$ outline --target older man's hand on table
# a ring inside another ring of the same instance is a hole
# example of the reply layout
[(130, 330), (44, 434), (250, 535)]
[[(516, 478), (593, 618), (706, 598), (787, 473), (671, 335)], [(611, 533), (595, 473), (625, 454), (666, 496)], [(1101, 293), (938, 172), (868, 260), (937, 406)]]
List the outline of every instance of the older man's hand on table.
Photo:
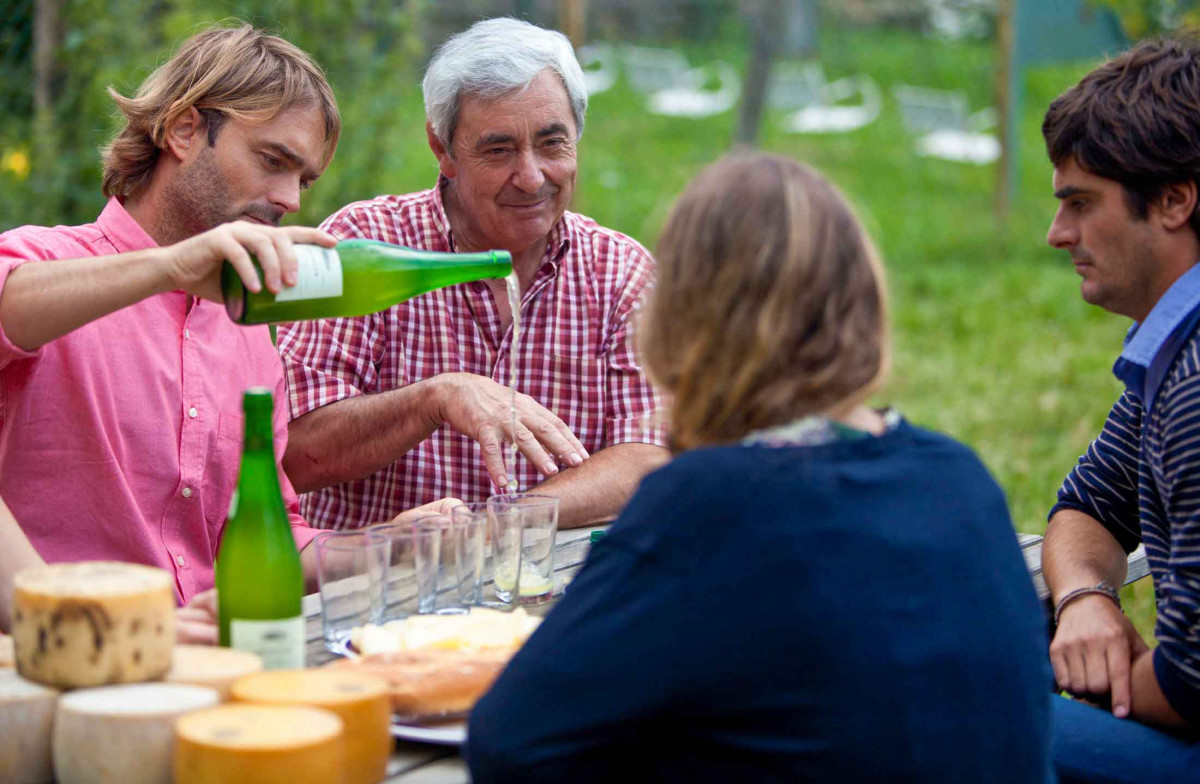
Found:
[(437, 419), (478, 442), (481, 446), (486, 466), (493, 482), (500, 487), (507, 487), (509, 479), (505, 466), (502, 445), (505, 440), (516, 443), (518, 450), (544, 475), (557, 475), (559, 462), (571, 467), (579, 466), (590, 456), (583, 445), (563, 420), (528, 395), (516, 393), (516, 434), (512, 434), (512, 414), (513, 398), (511, 389), (483, 376), (469, 373), (445, 373), (431, 379), (436, 385), (438, 405), (436, 411)]

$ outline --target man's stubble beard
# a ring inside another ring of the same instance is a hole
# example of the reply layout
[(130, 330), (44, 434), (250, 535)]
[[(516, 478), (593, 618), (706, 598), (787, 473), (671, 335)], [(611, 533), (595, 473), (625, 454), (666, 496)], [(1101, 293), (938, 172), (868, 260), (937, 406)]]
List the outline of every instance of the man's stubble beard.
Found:
[(227, 183), (220, 170), (211, 147), (206, 145), (191, 165), (180, 168), (165, 185), (162, 194), (161, 213), (166, 217), (162, 223), (163, 233), (168, 235), (166, 244), (178, 242), (209, 230), (238, 217)]

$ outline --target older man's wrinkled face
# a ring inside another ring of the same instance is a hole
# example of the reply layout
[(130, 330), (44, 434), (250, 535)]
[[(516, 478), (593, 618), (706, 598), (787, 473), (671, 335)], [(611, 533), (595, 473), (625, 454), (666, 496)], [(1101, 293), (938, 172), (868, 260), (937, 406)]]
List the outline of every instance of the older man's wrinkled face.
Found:
[(489, 101), (472, 95), (463, 99), (449, 152), (436, 150), (442, 173), (453, 181), (452, 207), (467, 224), (457, 233), (459, 241), (477, 247), (493, 247), (520, 253), (545, 240), (570, 203), (574, 191), (577, 168), (576, 145), (577, 130), (565, 87), (555, 72), (546, 69), (526, 89)]

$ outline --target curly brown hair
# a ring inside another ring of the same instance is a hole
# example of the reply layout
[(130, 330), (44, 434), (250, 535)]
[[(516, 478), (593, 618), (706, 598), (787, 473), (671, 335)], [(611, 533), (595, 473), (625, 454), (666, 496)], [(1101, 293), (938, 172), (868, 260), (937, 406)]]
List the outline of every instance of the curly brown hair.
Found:
[(674, 451), (736, 440), (752, 431), (816, 413), (840, 413), (863, 401), (881, 381), (888, 365), (887, 305), (882, 266), (866, 233), (840, 193), (816, 171), (782, 155), (733, 154), (707, 167), (686, 189), (672, 210), (657, 247), (658, 281), (638, 325), (641, 354), (652, 380), (670, 397), (669, 428)]
[(223, 121), (231, 117), (250, 122), (268, 122), (280, 112), (294, 106), (315, 105), (321, 109), (325, 119), (325, 141), (320, 168), (326, 168), (333, 155), (342, 128), (333, 92), (322, 71), (307, 54), (289, 42), (243, 23), (236, 26), (214, 26), (187, 39), (170, 60), (158, 68), (142, 83), (134, 97), (126, 99), (110, 87), (109, 92), (126, 118), (126, 124), (102, 150), (104, 196), (135, 196), (149, 184), (169, 126), (192, 106), (205, 118), (209, 145), (214, 144)]
[[(1150, 203), (1158, 199), (1168, 185), (1200, 179), (1200, 44), (1193, 36), (1144, 42), (1097, 68), (1052, 102), (1043, 121), (1042, 130), (1050, 159), (1057, 168), (1072, 158), (1083, 170), (1122, 184), (1131, 213), (1146, 219)], [(1189, 222), (1193, 230), (1200, 236), (1200, 212), (1194, 212)]]

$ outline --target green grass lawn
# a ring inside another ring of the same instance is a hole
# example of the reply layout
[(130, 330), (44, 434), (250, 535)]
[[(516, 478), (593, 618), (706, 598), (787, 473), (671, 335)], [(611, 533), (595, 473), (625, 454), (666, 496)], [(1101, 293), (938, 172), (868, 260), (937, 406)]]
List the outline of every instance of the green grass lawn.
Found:
[[(1061, 480), (1099, 428), (1121, 389), (1109, 371), (1129, 322), (1081, 302), (1077, 277), (1066, 255), (1046, 246), (1045, 233), (1056, 206), (1050, 188), (1051, 172), (1038, 129), (1047, 103), (1091, 68), (1088, 64), (1040, 69), (1027, 74), (1021, 130), (1020, 181), (1010, 218), (999, 226), (992, 213), (995, 168), (917, 158), (888, 88), (897, 83), (966, 90), (973, 110), (991, 104), (994, 79), (991, 43), (945, 43), (898, 31), (833, 30), (823, 36), (821, 58), (830, 79), (866, 71), (878, 81), (886, 98), (880, 120), (858, 132), (829, 136), (799, 136), (783, 134), (774, 113), (765, 122), (761, 147), (801, 159), (821, 169), (850, 196), (882, 251), (889, 273), (895, 344), (894, 370), (878, 401), (897, 405), (913, 422), (949, 433), (975, 448), (1005, 489), (1017, 530), (1041, 534)], [(582, 143), (579, 182), (574, 208), (653, 246), (673, 199), (699, 169), (729, 150), (736, 123), (735, 112), (701, 120), (656, 117), (644, 112), (644, 99), (623, 84), (592, 99)], [(385, 191), (403, 192), (432, 186), (437, 171), (425, 142), (419, 90), (415, 82), (401, 86), (390, 108), (396, 120), (373, 172), (330, 171), (339, 182), (386, 181)], [(1151, 586), (1146, 580), (1125, 593), (1138, 627), (1149, 639), (1154, 617)], [(720, 56), (742, 65), (738, 47), (687, 53), (695, 63)], [(303, 217), (317, 221), (337, 205), (324, 205), (317, 186)], [(342, 144), (379, 143), (379, 138), (356, 139), (356, 128), (347, 126)]]

